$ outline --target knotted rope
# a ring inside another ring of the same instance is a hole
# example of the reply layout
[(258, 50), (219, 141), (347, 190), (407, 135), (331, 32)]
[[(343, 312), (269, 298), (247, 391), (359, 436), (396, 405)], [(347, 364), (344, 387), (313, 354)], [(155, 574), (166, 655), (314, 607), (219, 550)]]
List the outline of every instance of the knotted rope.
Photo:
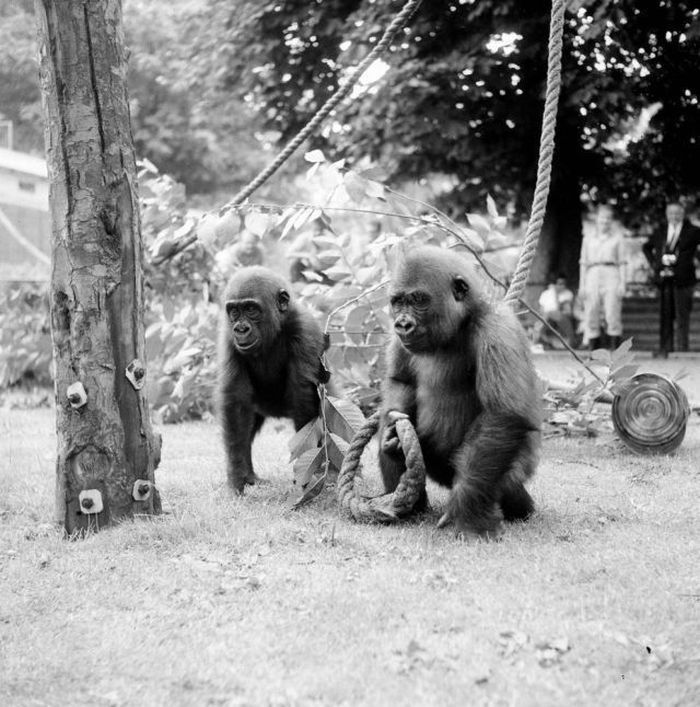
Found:
[(337, 485), (338, 500), (340, 507), (349, 511), (355, 520), (368, 522), (391, 523), (411, 512), (425, 488), (425, 467), (418, 438), (413, 427), (408, 419), (398, 419), (395, 424), (397, 433), (405, 459), (406, 469), (396, 489), (391, 493), (371, 498), (361, 497), (355, 483), (359, 472), (362, 451), (378, 429), (380, 414), (377, 412), (368, 418), (352, 440), (340, 470)]

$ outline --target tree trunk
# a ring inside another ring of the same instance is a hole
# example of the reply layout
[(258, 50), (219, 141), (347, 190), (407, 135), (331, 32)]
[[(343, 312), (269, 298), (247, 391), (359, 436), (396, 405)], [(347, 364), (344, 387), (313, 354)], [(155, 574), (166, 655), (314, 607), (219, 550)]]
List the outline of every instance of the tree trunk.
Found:
[(577, 133), (563, 121), (559, 121), (556, 131), (556, 140), (552, 168), (552, 176), (545, 218), (537, 249), (528, 280), (529, 300), (535, 303), (542, 290), (547, 284), (548, 276), (561, 273), (566, 277), (570, 288), (576, 290), (577, 285), (582, 234), (582, 218), (581, 189), (576, 166), (582, 158)]
[[(44, 109), (52, 223), (52, 274), (50, 290), (51, 326), (54, 353), (57, 426), (56, 505), (58, 519), (69, 533), (102, 526), (135, 514), (159, 512), (161, 503), (153, 480), (160, 456), (160, 438), (152, 429), (143, 385), (144, 363), (142, 248), (136, 186), (136, 170), (125, 81), (127, 67), (123, 42), (120, 0), (35, 0), (39, 28), (40, 68)], [(126, 376), (131, 363), (136, 375)]]

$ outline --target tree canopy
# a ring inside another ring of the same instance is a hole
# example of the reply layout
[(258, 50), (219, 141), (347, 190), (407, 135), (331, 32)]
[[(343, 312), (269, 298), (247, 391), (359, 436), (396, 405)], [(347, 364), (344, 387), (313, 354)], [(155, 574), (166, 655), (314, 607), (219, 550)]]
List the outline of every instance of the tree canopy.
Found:
[(14, 143), (17, 149), (22, 149), (29, 152), (43, 152), (43, 133), (41, 123), (41, 110), (38, 71), (36, 59), (36, 44), (32, 5), (32, 0), (19, 0), (15, 3), (0, 3), (0, 118), (11, 120), (14, 128)]
[[(191, 32), (197, 9), (189, 0), (124, 0), (124, 27), (126, 43), (130, 50), (128, 82), (133, 135), (138, 157), (149, 159), (163, 171), (185, 184), (189, 194), (220, 192), (227, 194), (245, 182), (264, 160), (263, 148), (255, 133), (255, 115), (233, 94), (214, 91), (199, 77), (206, 71), (192, 54)], [(0, 6), (0, 116), (14, 121), (14, 149), (40, 154), (44, 153), (44, 143), (38, 75), (33, 4), (31, 0), (20, 0)]]
[[(129, 81), (136, 152), (187, 185), (188, 192), (227, 195), (247, 182), (269, 156), (275, 141), (280, 145), (299, 130), (377, 40), (405, 1), (333, 0), (305, 4), (289, 0), (201, 0), (197, 2), (125, 1), (125, 28), (131, 51)], [(423, 3), (375, 73), (375, 79), (388, 66), (388, 75), (355, 91), (312, 143), (335, 156), (373, 160), (392, 182), (422, 180), (438, 174), (449, 187), (439, 205), (454, 214), (483, 207), (485, 194), (491, 194), (502, 209), (510, 202), (523, 214), (528, 211), (534, 183), (544, 91), (550, 5), (549, 0), (433, 0)], [(564, 33), (564, 67), (551, 195), (543, 237), (550, 251), (547, 267), (575, 274), (583, 200), (612, 200), (631, 228), (646, 228), (661, 217), (663, 200), (700, 192), (697, 68), (700, 57), (700, 9), (691, 0), (652, 0), (641, 7), (633, 0), (571, 0)], [(34, 151), (42, 149), (30, 3), (24, 0), (3, 8), (0, 30), (0, 88), (3, 112), (15, 122), (17, 147)]]
[[(456, 178), (449, 202), (460, 208), (482, 202), (486, 192), (526, 207), (533, 187), (545, 80), (550, 3), (540, 0), (524, 3), (517, 0), (434, 0), (424, 3), (389, 56), (390, 75), (349, 102), (323, 138), (343, 156), (371, 156), (395, 178), (421, 178), (438, 171)], [(633, 220), (658, 208), (667, 195), (692, 192), (699, 187), (700, 144), (696, 136), (700, 115), (695, 78), (700, 50), (699, 14), (695, 2), (655, 0), (642, 8), (632, 0), (574, 0), (567, 13), (562, 90), (554, 172), (554, 194), (562, 181), (575, 181), (579, 191), (594, 199), (615, 199)], [(239, 93), (283, 140), (296, 132), (336, 88), (346, 68), (368, 51), (404, 1), (340, 0), (300, 5), (290, 0), (228, 2), (209, 0), (206, 11), (211, 29), (219, 37), (206, 39), (215, 49), (217, 72), (209, 77), (224, 90)]]
[[(199, 78), (213, 69), (211, 64), (204, 66), (192, 52), (193, 31), (208, 31), (196, 25), (196, 5), (186, 0), (155, 2), (144, 0), (129, 0), (125, 4), (124, 18), (126, 38), (131, 50), (129, 65), (129, 88), (134, 141), (139, 156), (148, 158), (163, 172), (168, 173), (184, 184), (191, 195), (221, 191), (227, 193), (248, 179), (248, 175), (258, 169), (264, 158), (261, 144), (255, 136), (255, 115), (232, 93), (212, 90), (209, 83)], [(205, 55), (206, 62), (213, 61), (215, 57)]]

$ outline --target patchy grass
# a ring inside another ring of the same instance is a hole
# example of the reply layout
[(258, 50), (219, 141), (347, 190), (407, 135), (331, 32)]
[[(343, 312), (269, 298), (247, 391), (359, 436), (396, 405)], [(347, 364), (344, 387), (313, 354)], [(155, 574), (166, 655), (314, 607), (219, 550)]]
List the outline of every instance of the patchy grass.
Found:
[[(4, 705), (558, 705), (700, 705), (700, 516), (697, 499), (700, 494), (700, 425), (693, 415), (684, 445), (676, 456), (658, 459), (633, 456), (614, 441), (549, 439), (533, 490), (539, 509), (531, 523), (509, 527), (501, 542), (462, 543), (435, 526), (445, 494), (432, 493), (434, 509), (419, 520), (394, 527), (361, 526), (339, 515), (330, 492), (300, 511), (289, 512), (291, 472), (287, 464), (288, 427), (267, 425), (254, 449), (258, 472), (272, 481), (240, 498), (230, 497), (223, 482), (223, 457), (216, 426), (199, 423), (164, 428), (163, 460), (157, 478), (167, 514), (152, 520), (137, 520), (75, 542), (65, 541), (53, 525), (53, 411), (0, 410), (2, 497), (0, 501), (0, 703)], [(366, 476), (376, 478), (376, 466), (368, 459)]]

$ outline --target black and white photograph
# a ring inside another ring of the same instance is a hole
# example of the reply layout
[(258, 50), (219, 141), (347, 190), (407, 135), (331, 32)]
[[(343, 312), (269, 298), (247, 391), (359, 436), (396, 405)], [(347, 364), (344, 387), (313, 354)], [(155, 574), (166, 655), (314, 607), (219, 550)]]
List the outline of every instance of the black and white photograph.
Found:
[(21, 707), (697, 707), (700, 697), (700, 2), (687, 0), (0, 0), (0, 705)]

